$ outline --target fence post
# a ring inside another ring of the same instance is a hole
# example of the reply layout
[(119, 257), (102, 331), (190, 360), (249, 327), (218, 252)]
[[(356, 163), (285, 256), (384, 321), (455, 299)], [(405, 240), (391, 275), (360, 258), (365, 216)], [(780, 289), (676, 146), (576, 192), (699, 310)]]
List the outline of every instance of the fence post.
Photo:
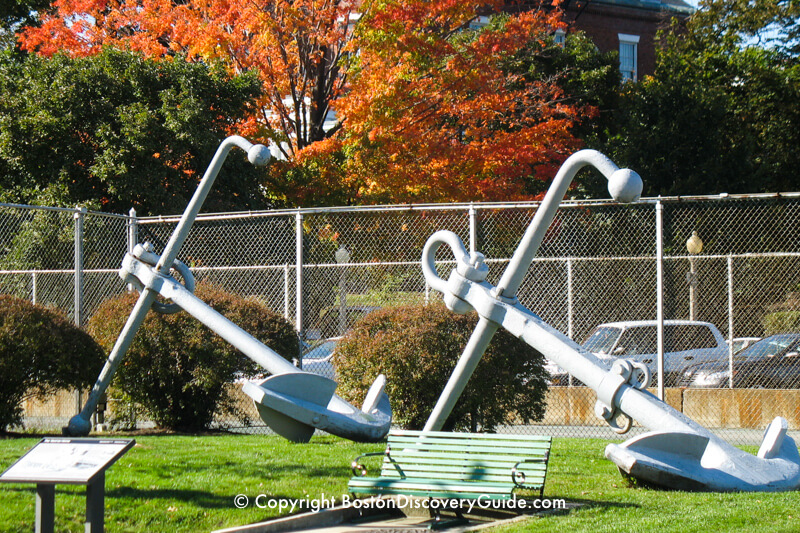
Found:
[(731, 254), (728, 254), (727, 258), (728, 312), (728, 331), (729, 343), (728, 347), (729, 355), (729, 388), (733, 388), (733, 356), (734, 322), (733, 307), (734, 303), (733, 294), (733, 259)]
[(469, 249), (471, 253), (477, 252), (477, 224), (476, 215), (477, 213), (473, 203), (471, 202), (468, 210), (469, 222)]
[(37, 303), (37, 297), (38, 299), (37, 291), (38, 293), (37, 284), (37, 274), (34, 270), (31, 274), (32, 276), (32, 286), (31, 288), (32, 292), (31, 297), (32, 295), (32, 302), (35, 306)]
[[(295, 217), (296, 225), (296, 322), (295, 327), (299, 340), (302, 341), (304, 336), (303, 311), (303, 274), (304, 252), (303, 229), (303, 216), (300, 210), (298, 210)], [(302, 361), (302, 342), (298, 342), (298, 361)]]
[(283, 267), (284, 294), (284, 318), (289, 321), (290, 311), (289, 286), (289, 265), (285, 264)]
[[(84, 267), (83, 248), (84, 219), (87, 212), (85, 207), (76, 206), (76, 210), (73, 215), (74, 221), (74, 267), (75, 271), (74, 278), (74, 322), (77, 327), (81, 328), (83, 320), (83, 298), (84, 286), (83, 271)], [(80, 388), (75, 390), (76, 414), (80, 413), (82, 405)]]
[(664, 307), (663, 297), (664, 289), (663, 285), (664, 281), (663, 266), (663, 205), (660, 198), (655, 203), (656, 225), (656, 279), (657, 331), (657, 356), (658, 388), (658, 398), (663, 401), (665, 397), (664, 384)]
[[(138, 242), (138, 221), (136, 211), (133, 207), (129, 211), (129, 215), (127, 223), (127, 249), (128, 253), (132, 254), (135, 247)], [(130, 293), (135, 289), (132, 284), (128, 284), (127, 288)]]
[[(573, 290), (573, 262), (571, 257), (566, 258), (567, 276), (567, 335), (569, 338), (574, 340), (574, 333)], [(573, 376), (569, 373), (568, 382), (569, 387), (573, 386)]]
[(131, 208), (129, 211), (129, 214), (127, 226), (127, 248), (129, 253), (132, 253), (136, 244), (138, 243), (138, 223), (137, 214), (135, 208)]
[(75, 222), (74, 229), (74, 268), (75, 272), (74, 279), (74, 322), (76, 326), (81, 327), (83, 320), (83, 292), (84, 287), (83, 270), (83, 246), (84, 218), (87, 211), (85, 207), (76, 206), (76, 211), (73, 216)]

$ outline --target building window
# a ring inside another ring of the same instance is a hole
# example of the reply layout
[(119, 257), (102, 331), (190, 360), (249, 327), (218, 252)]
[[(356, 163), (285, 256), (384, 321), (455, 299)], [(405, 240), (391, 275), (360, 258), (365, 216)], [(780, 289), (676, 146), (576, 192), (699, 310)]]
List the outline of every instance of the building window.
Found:
[(563, 47), (565, 43), (566, 35), (565, 31), (563, 30), (556, 30), (554, 34), (554, 42), (559, 45)]
[(619, 54), (620, 70), (623, 81), (636, 81), (638, 78), (638, 49), (639, 35), (618, 34), (619, 40)]
[(480, 16), (470, 22), (469, 28), (473, 30), (478, 30), (483, 28), (488, 25), (490, 21), (490, 17), (486, 16)]

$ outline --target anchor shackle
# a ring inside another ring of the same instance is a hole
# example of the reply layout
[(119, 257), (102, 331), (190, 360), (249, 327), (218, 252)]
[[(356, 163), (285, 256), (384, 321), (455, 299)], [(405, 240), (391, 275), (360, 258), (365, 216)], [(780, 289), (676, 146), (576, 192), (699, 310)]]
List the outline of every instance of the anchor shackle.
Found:
[[(143, 244), (137, 244), (134, 248), (132, 255), (155, 270), (161, 257), (152, 252), (152, 246), (148, 241)], [(191, 293), (193, 293), (196, 285), (194, 277), (189, 267), (184, 263), (174, 258), (171, 268), (180, 274), (184, 281), (183, 286)], [(163, 314), (175, 314), (183, 309), (175, 303), (166, 304), (155, 300), (152, 305), (152, 309), (157, 312)], [(144, 284), (136, 277), (123, 268), (120, 273), (125, 281), (132, 284), (137, 287), (140, 292), (144, 289)]]
[[(426, 242), (422, 255), (421, 265), (426, 282), (434, 289), (442, 293), (445, 305), (452, 311), (463, 315), (474, 308), (467, 302), (455, 295), (460, 293), (458, 289), (466, 280), (479, 283), (484, 281), (488, 274), (488, 267), (484, 261), (484, 255), (478, 252), (469, 253), (458, 235), (450, 231), (442, 230), (434, 233)], [(449, 246), (456, 260), (456, 267), (451, 273), (449, 280), (445, 280), (439, 276), (435, 262), (436, 251), (444, 244)]]

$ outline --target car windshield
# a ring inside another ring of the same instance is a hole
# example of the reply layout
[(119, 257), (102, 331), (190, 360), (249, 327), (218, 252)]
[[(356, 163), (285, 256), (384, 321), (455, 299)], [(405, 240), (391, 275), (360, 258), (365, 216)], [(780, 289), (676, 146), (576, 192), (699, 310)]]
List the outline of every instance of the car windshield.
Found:
[(583, 344), (584, 348), (593, 353), (604, 354), (608, 354), (615, 344), (622, 331), (621, 328), (604, 326), (596, 328), (594, 332), (587, 338)]
[(315, 359), (323, 359), (331, 355), (334, 350), (336, 346), (336, 340), (329, 340), (313, 348), (304, 354), (303, 357), (304, 360)]
[(740, 357), (744, 359), (757, 359), (773, 357), (786, 351), (789, 347), (797, 342), (800, 336), (794, 335), (777, 335), (760, 340), (738, 354), (736, 358)]
[(615, 350), (615, 355), (631, 355), (652, 354), (657, 352), (657, 331), (655, 327), (634, 327), (625, 330), (619, 341), (618, 346)]

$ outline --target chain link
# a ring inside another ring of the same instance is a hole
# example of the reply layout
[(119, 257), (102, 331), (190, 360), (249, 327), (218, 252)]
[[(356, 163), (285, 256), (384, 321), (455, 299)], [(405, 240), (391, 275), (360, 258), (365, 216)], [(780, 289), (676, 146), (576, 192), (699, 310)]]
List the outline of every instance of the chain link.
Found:
[[(791, 336), (760, 345), (763, 349), (735, 353), (739, 346), (774, 333), (800, 333), (800, 195), (777, 195), (744, 197), (662, 198), (663, 284), (658, 284), (656, 199), (625, 206), (606, 201), (570, 202), (563, 204), (517, 294), (522, 304), (580, 344), (602, 323), (615, 342), (604, 356), (651, 360), (657, 352), (657, 331), (652, 322), (636, 330), (630, 321), (653, 321), (657, 314), (657, 290), (663, 286), (663, 299), (666, 400), (706, 427), (716, 430), (735, 444), (758, 444), (763, 427), (775, 416), (786, 416), (793, 431), (800, 425), (794, 405), (800, 397), (800, 356)], [(469, 204), (260, 212), (198, 217), (179, 257), (191, 268), (198, 281), (211, 282), (244, 296), (255, 298), (294, 323), (308, 353), (303, 362), (305, 368), (335, 377), (335, 369), (325, 359), (336, 341), (364, 315), (378, 308), (441, 301), (441, 295), (426, 287), (419, 263), (426, 239), (437, 230), (449, 229), (461, 237), (468, 249), (485, 254), (492, 285), (498, 281), (536, 209), (536, 204)], [(79, 300), (83, 326), (102, 301), (127, 289), (115, 272), (129, 244), (129, 217), (94, 213), (83, 214), (83, 281), (80, 300), (75, 297), (75, 210), (0, 205), (0, 291), (60, 309), (74, 319)], [(593, 413), (595, 393), (549, 366), (555, 373), (543, 422), (519, 421), (501, 430), (567, 436), (618, 438)], [(150, 241), (160, 253), (174, 229), (177, 218), (134, 218), (138, 242)], [(70, 409), (29, 408), (25, 424), (31, 427), (59, 427), (65, 421), (51, 411), (71, 415)], [(454, 263), (442, 250), (437, 272), (446, 279)], [(694, 234), (703, 242), (700, 253), (689, 253), (686, 242)], [(703, 331), (672, 320), (709, 322), (714, 327)], [(241, 404), (259, 424), (255, 410), (243, 395)], [(233, 420), (219, 419), (218, 425), (232, 429)], [(298, 249), (302, 250), (302, 265), (298, 272)]]

